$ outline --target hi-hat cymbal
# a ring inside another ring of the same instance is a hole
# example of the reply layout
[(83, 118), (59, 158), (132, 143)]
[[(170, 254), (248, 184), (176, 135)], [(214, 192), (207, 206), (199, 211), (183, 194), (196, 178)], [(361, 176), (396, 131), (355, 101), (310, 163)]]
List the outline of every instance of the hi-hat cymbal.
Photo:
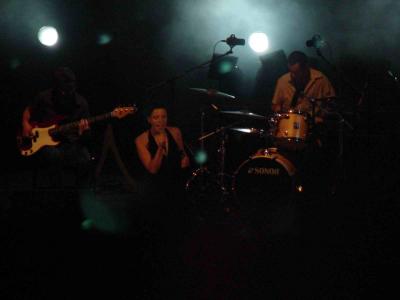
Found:
[(214, 89), (193, 88), (192, 88), (190, 88), (190, 90), (197, 92), (201, 94), (206, 95), (210, 97), (216, 97), (230, 99), (236, 99), (236, 97), (232, 95), (225, 93), (219, 91)]
[(220, 111), (221, 114), (235, 115), (236, 116), (247, 117), (255, 119), (265, 119), (265, 116), (260, 115), (247, 111)]

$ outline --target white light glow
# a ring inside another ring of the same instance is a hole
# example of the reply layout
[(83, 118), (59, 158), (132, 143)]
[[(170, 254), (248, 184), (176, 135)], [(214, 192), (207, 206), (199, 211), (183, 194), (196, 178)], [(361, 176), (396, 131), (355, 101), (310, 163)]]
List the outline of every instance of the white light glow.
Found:
[(38, 33), (38, 38), (40, 42), (41, 43), (46, 46), (50, 47), (55, 45), (57, 43), (58, 39), (58, 34), (57, 30), (53, 27), (47, 26), (41, 27)]
[(267, 35), (264, 33), (258, 32), (254, 32), (256, 33), (252, 33), (249, 38), (249, 44), (252, 50), (258, 53), (262, 53), (267, 51), (269, 47), (269, 41)]
[(109, 44), (112, 40), (112, 36), (110, 34), (104, 33), (105, 34), (100, 34), (98, 37), (98, 44), (100, 45), (104, 45)]

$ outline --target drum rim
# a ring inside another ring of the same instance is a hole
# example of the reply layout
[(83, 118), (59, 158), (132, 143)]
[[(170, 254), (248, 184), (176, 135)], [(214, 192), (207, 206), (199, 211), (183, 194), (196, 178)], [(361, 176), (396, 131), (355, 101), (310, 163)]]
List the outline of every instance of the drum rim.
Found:
[(288, 110), (277, 112), (280, 113), (284, 113), (288, 114), (288, 113), (292, 114), (305, 115), (309, 114), (305, 111), (303, 111), (299, 109), (288, 109)]
[(232, 175), (231, 186), (231, 191), (236, 198), (237, 196), (237, 176), (239, 171), (244, 164), (254, 159), (262, 158), (266, 158), (268, 159), (277, 161), (284, 168), (288, 174), (290, 179), (291, 179), (291, 190), (293, 191), (295, 184), (296, 168), (294, 164), (288, 159), (286, 158), (282, 155), (278, 153), (276, 153), (280, 155), (286, 159), (292, 167), (294, 171), (289, 171), (284, 161), (279, 159), (279, 157), (273, 157), (275, 153), (271, 155), (270, 154), (262, 155), (254, 155), (250, 157), (244, 161), (240, 164)]
[[(290, 177), (294, 177), (296, 173), (296, 168), (295, 166), (289, 159), (285, 158), (293, 168), (293, 171), (291, 171), (287, 168), (286, 163), (285, 161), (281, 159), (277, 156), (274, 157), (277, 153), (273, 153), (271, 156), (271, 154), (261, 155), (263, 154), (254, 155), (250, 157), (244, 161), (237, 167), (235, 171), (232, 175), (232, 183), (236, 183), (236, 178), (239, 171), (244, 164), (252, 160), (260, 158), (265, 158), (276, 161), (283, 166), (289, 175)], [(284, 157), (284, 156), (278, 153), (280, 156)]]
[(192, 171), (191, 175), (189, 177), (185, 182), (185, 188), (184, 188), (186, 192), (189, 192), (190, 190), (191, 185), (196, 177), (200, 175), (203, 173), (210, 175), (211, 173), (211, 171), (206, 167), (200, 167)]
[(275, 142), (284, 141), (294, 142), (300, 144), (304, 144), (308, 143), (309, 139), (307, 137), (303, 138), (285, 137), (274, 137)]

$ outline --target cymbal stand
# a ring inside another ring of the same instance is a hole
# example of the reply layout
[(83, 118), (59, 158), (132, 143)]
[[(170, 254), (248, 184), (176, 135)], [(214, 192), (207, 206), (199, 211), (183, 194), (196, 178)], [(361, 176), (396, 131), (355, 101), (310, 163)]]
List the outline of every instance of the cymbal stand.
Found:
[(353, 131), (354, 129), (350, 123), (346, 121), (341, 113), (337, 112), (333, 113), (329, 112), (322, 108), (323, 112), (337, 115), (339, 117), (338, 124), (339, 122), (338, 135), (338, 147), (339, 147), (335, 163), (334, 164), (334, 168), (333, 173), (334, 177), (330, 191), (332, 195), (335, 195), (338, 187), (338, 181), (341, 179), (345, 179), (346, 175), (346, 171), (344, 167), (343, 159), (344, 149), (344, 126), (348, 126), (346, 127)]
[[(205, 131), (205, 107), (206, 106), (202, 105), (200, 111), (200, 138), (197, 139), (198, 142), (200, 142), (200, 152), (202, 156), (206, 153), (205, 149), (204, 140), (209, 136), (213, 135), (215, 133), (214, 132), (210, 134), (205, 135), (204, 131)], [(200, 187), (203, 192), (207, 189), (205, 187), (207, 174), (211, 174), (210, 173), (206, 165), (205, 166), (205, 161), (201, 160), (200, 159), (199, 166), (193, 173), (194, 176), (198, 176), (200, 179)], [(185, 189), (189, 188), (188, 182)]]
[(226, 188), (225, 179), (225, 175), (226, 177), (225, 170), (226, 145), (225, 147), (226, 140), (226, 128), (222, 127), (220, 133), (221, 131), (220, 141), (220, 145), (218, 150), (220, 157), (219, 171), (217, 175), (218, 183), (221, 191), (221, 195), (222, 197), (221, 202), (225, 202), (227, 196), (228, 196), (229, 192), (227, 186)]
[(226, 147), (226, 130), (241, 123), (243, 121), (237, 121), (232, 123), (227, 126), (222, 126), (214, 131), (204, 135), (199, 138), (199, 141), (204, 141), (204, 139), (208, 138), (216, 134), (220, 134), (220, 142), (218, 150), (219, 156), (219, 167), (217, 171), (217, 183), (220, 188), (221, 193), (221, 202), (223, 203), (225, 202), (230, 190), (226, 184), (225, 177), (230, 176), (225, 173), (225, 169)]
[(316, 102), (317, 102), (315, 98), (310, 97), (308, 98), (312, 106), (311, 114), (310, 131), (312, 131), (314, 129), (315, 125), (315, 116), (316, 106)]
[(274, 113), (265, 117), (267, 118), (266, 123), (267, 125), (268, 123), (268, 128), (263, 132), (263, 136), (265, 143), (266, 148), (275, 147), (275, 136), (277, 129), (277, 128), (279, 121), (277, 113)]
[[(205, 110), (204, 106), (201, 107), (200, 118), (200, 132), (201, 138), (204, 134), (204, 124), (205, 114)], [(204, 145), (204, 139), (200, 139), (200, 150), (203, 154), (205, 150)], [(205, 163), (201, 162), (200, 163), (200, 169), (204, 168), (203, 165)]]

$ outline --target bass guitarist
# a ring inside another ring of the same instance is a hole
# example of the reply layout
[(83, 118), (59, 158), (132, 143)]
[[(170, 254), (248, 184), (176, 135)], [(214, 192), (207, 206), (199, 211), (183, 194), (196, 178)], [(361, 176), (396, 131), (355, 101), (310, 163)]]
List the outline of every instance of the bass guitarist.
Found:
[(32, 129), (36, 127), (44, 127), (56, 124), (58, 125), (75, 121), (79, 122), (77, 127), (72, 127), (67, 130), (58, 133), (55, 137), (59, 142), (56, 146), (47, 146), (42, 148), (34, 155), (41, 168), (47, 169), (51, 185), (56, 187), (64, 184), (61, 179), (65, 170), (72, 169), (78, 187), (87, 187), (89, 180), (90, 155), (87, 146), (89, 138), (89, 108), (87, 100), (76, 91), (76, 76), (70, 68), (66, 67), (60, 67), (55, 70), (53, 74), (53, 87), (40, 93), (33, 102), (24, 109), (22, 119), (22, 136), (28, 138), (32, 138)]

